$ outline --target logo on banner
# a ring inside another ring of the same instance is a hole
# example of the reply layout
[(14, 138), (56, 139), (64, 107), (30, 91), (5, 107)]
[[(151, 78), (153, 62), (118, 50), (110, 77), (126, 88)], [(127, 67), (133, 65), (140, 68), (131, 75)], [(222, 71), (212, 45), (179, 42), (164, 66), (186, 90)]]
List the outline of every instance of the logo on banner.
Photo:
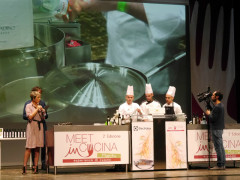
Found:
[(118, 150), (116, 145), (115, 142), (93, 142), (94, 135), (92, 134), (76, 134), (68, 135), (67, 133), (66, 138), (66, 143), (69, 144), (68, 152), (66, 153), (65, 157), (67, 157), (70, 155), (79, 155), (80, 157), (84, 157), (84, 158), (92, 156), (94, 152), (113, 152), (113, 151), (117, 152)]

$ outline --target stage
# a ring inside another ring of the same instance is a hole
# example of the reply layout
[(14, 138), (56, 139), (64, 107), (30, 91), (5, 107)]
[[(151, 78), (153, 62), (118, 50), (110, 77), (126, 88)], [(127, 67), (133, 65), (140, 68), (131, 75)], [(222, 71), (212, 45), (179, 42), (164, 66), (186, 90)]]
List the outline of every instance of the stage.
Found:
[(95, 179), (126, 179), (172, 179), (170, 180), (179, 179), (183, 180), (187, 179), (196, 180), (202, 179), (221, 180), (238, 180), (240, 177), (240, 171), (239, 164), (234, 168), (230, 163), (225, 170), (209, 170), (204, 166), (196, 166), (191, 169), (187, 170), (155, 171), (128, 172), (106, 172), (106, 169), (112, 168), (112, 166), (94, 167), (86, 167), (62, 168), (58, 168), (58, 174), (54, 176), (54, 170), (50, 169), (49, 175), (43, 170), (39, 170), (39, 174), (33, 174), (29, 168), (26, 175), (21, 175), (21, 166), (9, 167), (4, 167), (0, 172), (0, 179), (6, 180), (11, 179), (34, 179), (43, 180), (47, 179), (52, 180), (56, 179), (61, 180), (65, 180), (66, 179), (70, 180), (81, 179), (86, 179), (90, 180)]

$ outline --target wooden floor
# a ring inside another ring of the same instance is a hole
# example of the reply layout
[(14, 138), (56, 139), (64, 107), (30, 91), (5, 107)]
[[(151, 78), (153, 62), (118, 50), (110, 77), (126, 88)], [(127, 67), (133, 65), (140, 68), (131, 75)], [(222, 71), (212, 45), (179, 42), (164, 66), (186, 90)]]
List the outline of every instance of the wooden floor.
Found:
[(21, 167), (3, 167), (0, 171), (0, 179), (3, 180), (22, 179), (53, 180), (57, 179), (60, 180), (73, 180), (78, 179), (87, 180), (100, 179), (98, 180), (119, 179), (145, 179), (149, 180), (154, 179), (187, 180), (204, 180), (208, 179), (215, 180), (240, 180), (240, 167), (229, 167), (225, 170), (209, 170), (203, 167), (197, 167), (187, 170), (174, 170), (168, 171), (164, 170), (160, 171), (153, 171), (131, 172), (107, 172), (105, 170), (113, 167), (80, 167), (58, 168), (57, 175), (54, 174), (54, 170), (52, 167), (48, 175), (45, 170), (39, 170), (39, 174), (33, 174), (29, 168), (26, 175), (21, 175)]

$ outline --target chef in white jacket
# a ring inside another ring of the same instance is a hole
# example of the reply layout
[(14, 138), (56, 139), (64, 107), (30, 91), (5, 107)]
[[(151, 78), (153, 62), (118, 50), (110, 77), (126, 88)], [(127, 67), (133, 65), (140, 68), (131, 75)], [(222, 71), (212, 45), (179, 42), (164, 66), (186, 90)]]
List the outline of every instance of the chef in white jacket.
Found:
[(161, 107), (160, 103), (153, 98), (154, 96), (151, 84), (146, 84), (145, 90), (145, 94), (146, 100), (142, 102), (140, 106), (143, 113), (143, 115), (150, 115), (151, 113), (152, 112), (157, 109), (160, 109)]
[(165, 98), (166, 102), (163, 106), (164, 107), (173, 107), (174, 113), (177, 114), (181, 114), (182, 112), (181, 106), (175, 102), (173, 101), (175, 96), (176, 88), (173, 86), (169, 86), (169, 88), (166, 94)]
[[(143, 3), (144, 12), (147, 18), (147, 23), (137, 19), (130, 15), (129, 14), (117, 11), (110, 11), (106, 13), (108, 38), (108, 45), (106, 63), (114, 65), (130, 67), (142, 72), (147, 76), (147, 71), (148, 72), (159, 64), (164, 63), (166, 54), (168, 53), (166, 47), (168, 43), (173, 41), (178, 37), (185, 35), (185, 6), (148, 3)], [(176, 73), (169, 73), (172, 71), (176, 71), (176, 67), (171, 66), (151, 75), (148, 79), (151, 84), (153, 89), (156, 94), (164, 94), (168, 88), (170, 81), (174, 81), (176, 77)]]
[(124, 117), (124, 120), (122, 120), (123, 125), (125, 123), (123, 122), (128, 123), (130, 122), (130, 118), (132, 118), (134, 116), (138, 115), (142, 115), (142, 112), (140, 106), (136, 103), (133, 102), (134, 98), (134, 93), (133, 86), (128, 86), (125, 98), (126, 98), (126, 102), (121, 105), (120, 106), (118, 110), (119, 114)]

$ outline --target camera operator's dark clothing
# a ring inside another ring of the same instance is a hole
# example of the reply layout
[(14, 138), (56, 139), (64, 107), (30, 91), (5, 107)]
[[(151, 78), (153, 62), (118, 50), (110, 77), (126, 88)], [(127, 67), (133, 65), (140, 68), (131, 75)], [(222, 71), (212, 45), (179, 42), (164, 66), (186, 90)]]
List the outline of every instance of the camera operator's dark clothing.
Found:
[(213, 109), (210, 115), (209, 116), (210, 125), (211, 129), (216, 130), (223, 130), (225, 126), (224, 123), (224, 105), (221, 103), (217, 104), (214, 108), (213, 106)]
[(222, 133), (223, 135), (223, 130), (211, 130), (212, 141), (213, 141), (214, 146), (217, 156), (217, 166), (220, 167), (224, 167), (225, 165), (226, 159), (225, 154), (225, 150), (223, 144)]
[(209, 116), (210, 127), (211, 129), (212, 140), (214, 144), (215, 150), (217, 154), (217, 166), (220, 167), (224, 167), (225, 169), (225, 164), (226, 160), (225, 155), (225, 151), (224, 149), (222, 136), (224, 127), (225, 127), (224, 122), (224, 107), (222, 103), (218, 103), (220, 104), (215, 105)]

